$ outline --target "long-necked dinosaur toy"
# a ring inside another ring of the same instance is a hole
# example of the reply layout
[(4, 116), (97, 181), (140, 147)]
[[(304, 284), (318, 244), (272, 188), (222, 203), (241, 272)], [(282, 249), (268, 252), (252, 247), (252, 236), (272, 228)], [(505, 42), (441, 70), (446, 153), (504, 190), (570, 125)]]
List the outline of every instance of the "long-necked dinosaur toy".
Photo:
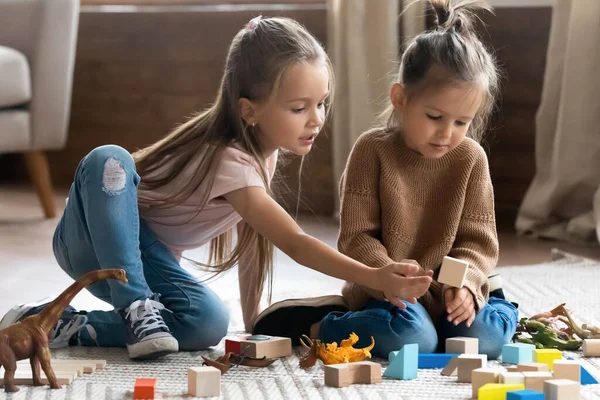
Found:
[(65, 310), (77, 293), (86, 287), (100, 280), (113, 279), (126, 283), (127, 279), (125, 271), (121, 269), (104, 269), (90, 272), (75, 282), (50, 303), (38, 314), (27, 317), (17, 324), (8, 327), (0, 331), (0, 364), (5, 370), (4, 382), (5, 392), (15, 392), (19, 390), (14, 383), (14, 378), (18, 360), (29, 359), (31, 366), (34, 386), (41, 386), (40, 367), (44, 372), (52, 389), (61, 389), (51, 365), (51, 354), (49, 348), (49, 334)]

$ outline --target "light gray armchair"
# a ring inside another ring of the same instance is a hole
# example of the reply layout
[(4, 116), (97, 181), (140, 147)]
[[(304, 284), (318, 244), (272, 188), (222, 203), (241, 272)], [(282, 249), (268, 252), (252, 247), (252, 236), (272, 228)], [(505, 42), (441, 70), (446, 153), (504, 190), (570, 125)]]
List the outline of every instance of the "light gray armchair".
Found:
[(56, 215), (46, 150), (57, 150), (65, 147), (69, 118), (77, 33), (79, 17), (79, 0), (0, 0), (0, 153), (24, 153), (28, 171), (38, 194), (46, 217), (51, 218)]

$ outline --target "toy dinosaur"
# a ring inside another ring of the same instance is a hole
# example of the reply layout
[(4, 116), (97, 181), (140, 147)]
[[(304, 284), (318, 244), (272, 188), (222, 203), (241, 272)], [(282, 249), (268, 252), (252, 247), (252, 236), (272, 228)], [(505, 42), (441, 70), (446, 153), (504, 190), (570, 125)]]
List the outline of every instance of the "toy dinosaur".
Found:
[(261, 368), (262, 367), (266, 367), (270, 365), (278, 359), (274, 358), (268, 358), (264, 357), (260, 359), (254, 359), (245, 357), (228, 352), (215, 360), (212, 360), (204, 356), (202, 356), (203, 361), (205, 365), (212, 366), (220, 370), (222, 374), (226, 373), (232, 366), (244, 365), (245, 366)]
[[(375, 343), (371, 335), (371, 344), (365, 348), (359, 349), (352, 347), (358, 342), (359, 338), (353, 331), (348, 339), (341, 341), (339, 348), (337, 343), (323, 344), (318, 339), (312, 340), (305, 335), (300, 340), (301, 344), (309, 350), (300, 360), (300, 368), (311, 368), (316, 362), (319, 358), (324, 364), (336, 364), (362, 361), (366, 358), (371, 358), (370, 352), (373, 348)], [(304, 339), (311, 345), (305, 344)]]
[(62, 385), (58, 383), (50, 362), (51, 356), (48, 336), (66, 308), (78, 292), (97, 281), (105, 279), (115, 279), (127, 283), (126, 272), (121, 269), (106, 269), (90, 272), (75, 282), (50, 303), (38, 314), (27, 317), (17, 324), (8, 327), (0, 331), (0, 364), (5, 370), (4, 382), (5, 392), (15, 392), (19, 390), (14, 383), (14, 378), (18, 360), (30, 358), (34, 386), (41, 386), (40, 365), (44, 372), (52, 389), (60, 389)]

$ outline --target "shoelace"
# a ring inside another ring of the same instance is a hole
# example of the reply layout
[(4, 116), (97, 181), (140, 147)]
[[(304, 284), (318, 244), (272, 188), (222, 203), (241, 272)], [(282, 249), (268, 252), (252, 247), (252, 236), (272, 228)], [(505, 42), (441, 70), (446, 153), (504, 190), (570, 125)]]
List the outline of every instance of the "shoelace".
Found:
[(50, 348), (55, 349), (68, 347), (71, 337), (80, 331), (85, 328), (90, 336), (96, 343), (99, 347), (97, 340), (97, 334), (95, 330), (92, 326), (87, 324), (89, 318), (85, 315), (77, 315), (62, 327), (64, 321), (60, 319), (53, 330), (51, 335), (52, 339), (49, 345)]
[(126, 314), (126, 318), (130, 318), (132, 329), (137, 322), (140, 324), (134, 329), (134, 334), (138, 335), (138, 333), (143, 334), (148, 331), (159, 328), (166, 329), (168, 332), (168, 328), (161, 316), (159, 311), (162, 310), (171, 311), (165, 308), (163, 304), (157, 301), (147, 298), (147, 299), (134, 301), (127, 310)]

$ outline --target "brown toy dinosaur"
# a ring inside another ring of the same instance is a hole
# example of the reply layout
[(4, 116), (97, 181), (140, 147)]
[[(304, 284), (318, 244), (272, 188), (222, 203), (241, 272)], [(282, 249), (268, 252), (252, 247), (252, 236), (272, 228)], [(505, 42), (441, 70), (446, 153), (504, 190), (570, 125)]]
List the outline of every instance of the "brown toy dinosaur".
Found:
[(41, 386), (40, 365), (46, 375), (52, 389), (60, 389), (62, 385), (58, 383), (50, 362), (51, 356), (48, 336), (66, 308), (78, 292), (97, 281), (105, 279), (115, 279), (127, 283), (126, 272), (121, 269), (106, 269), (90, 272), (75, 282), (50, 303), (38, 314), (30, 316), (18, 323), (0, 331), (0, 364), (5, 370), (4, 382), (5, 392), (15, 392), (19, 390), (14, 383), (14, 378), (18, 360), (30, 358), (34, 386)]

